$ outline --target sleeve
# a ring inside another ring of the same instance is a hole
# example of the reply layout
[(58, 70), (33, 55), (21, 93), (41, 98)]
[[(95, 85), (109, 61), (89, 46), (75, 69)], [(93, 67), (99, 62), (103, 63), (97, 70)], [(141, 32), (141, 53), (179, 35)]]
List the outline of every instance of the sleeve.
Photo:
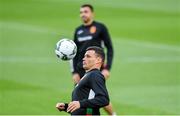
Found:
[(76, 69), (78, 61), (78, 45), (76, 33), (77, 29), (76, 28), (74, 35), (74, 41), (77, 47), (77, 52), (76, 56), (72, 59), (71, 66), (71, 72), (74, 73), (72, 74), (77, 73), (77, 69)]
[(113, 52), (113, 47), (110, 35), (109, 34), (108, 30), (104, 24), (102, 27), (102, 36), (105, 46), (107, 49), (107, 63), (105, 67), (103, 67), (109, 70), (111, 69), (111, 67), (113, 59), (114, 51)]
[(83, 108), (98, 108), (103, 107), (109, 104), (109, 96), (105, 85), (105, 81), (103, 76), (99, 74), (100, 75), (96, 75), (93, 77), (89, 78), (89, 84), (95, 94), (94, 98), (81, 100), (80, 103), (80, 107)]

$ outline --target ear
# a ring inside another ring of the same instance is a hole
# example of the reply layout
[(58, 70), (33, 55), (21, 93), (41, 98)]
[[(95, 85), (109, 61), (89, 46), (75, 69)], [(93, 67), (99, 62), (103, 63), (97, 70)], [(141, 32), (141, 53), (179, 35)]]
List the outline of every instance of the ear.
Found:
[(97, 63), (102, 63), (102, 59), (99, 57), (97, 57)]
[(96, 17), (95, 16), (95, 13), (93, 11), (92, 13), (92, 18)]

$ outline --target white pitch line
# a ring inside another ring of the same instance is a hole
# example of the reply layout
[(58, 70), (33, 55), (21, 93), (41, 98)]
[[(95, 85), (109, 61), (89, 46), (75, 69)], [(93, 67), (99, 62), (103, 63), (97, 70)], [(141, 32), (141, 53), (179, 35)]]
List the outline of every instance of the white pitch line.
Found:
[(147, 48), (150, 48), (164, 50), (168, 50), (173, 51), (180, 52), (180, 47), (179, 46), (171, 45), (156, 43), (150, 42), (146, 41), (146, 42), (136, 40), (130, 39), (126, 38), (128, 39), (122, 38), (123, 39), (120, 38), (116, 38), (120, 40), (121, 41), (116, 41), (115, 39), (115, 42), (121, 42), (121, 44), (124, 43), (130, 44), (136, 46)]
[[(56, 35), (61, 34), (59, 33), (54, 29), (49, 29), (49, 28), (36, 25), (28, 24), (17, 22), (6, 22), (0, 21), (0, 28), (4, 29), (8, 28), (18, 30), (28, 31), (40, 33), (44, 33)], [(68, 31), (64, 30), (57, 29), (61, 31), (61, 33), (68, 33)]]
[[(180, 52), (180, 47), (171, 45), (161, 44), (149, 42), (144, 42), (136, 40), (123, 38), (116, 38), (120, 40), (119, 41), (115, 40), (114, 41), (122, 44), (123, 43), (128, 44), (132, 44), (130, 45), (146, 48), (150, 48), (162, 50), (168, 50), (173, 51)], [(48, 29), (48, 28), (37, 26), (26, 24), (15, 22), (0, 22), (0, 27), (3, 28), (3, 27), (7, 28), (18, 29), (28, 31), (40, 32), (45, 33), (52, 33), (57, 34), (57, 32), (53, 30)], [(150, 57), (143, 56), (145, 57), (140, 56), (142, 57), (128, 57), (124, 59), (120, 59), (123, 61), (128, 62), (179, 62), (180, 57), (172, 56), (173, 57), (167, 56), (158, 57), (154, 56)], [(42, 63), (51, 63), (53, 59), (49, 58), (40, 57), (36, 58), (38, 57), (1, 57), (0, 55), (0, 62), (30, 62), (35, 63), (33, 62)], [(68, 31), (66, 30), (62, 30), (66, 32)]]
[[(103, 2), (101, 1), (96, 1), (96, 6), (102, 7), (113, 8), (117, 8), (136, 9), (144, 11), (151, 11), (170, 13), (174, 13), (178, 12), (177, 9), (178, 5), (178, 1), (177, 3), (175, 2), (172, 4), (170, 4), (166, 2), (165, 1), (163, 5), (161, 2), (157, 2), (157, 1), (155, 2), (149, 1), (149, 4), (148, 1), (143, 2), (141, 1), (137, 2), (139, 1), (133, 2), (125, 2), (117, 0), (113, 2), (111, 2), (113, 1), (107, 0)], [(78, 0), (49, 0), (43, 1), (45, 0), (40, 0), (38, 1), (49, 2), (53, 2), (61, 4), (59, 3), (64, 2), (73, 2), (79, 4), (77, 1)], [(114, 2), (121, 2), (119, 3), (113, 4), (115, 3)]]
[(141, 63), (139, 62), (146, 63), (158, 62), (165, 63), (169, 62), (173, 63), (174, 62), (175, 63), (180, 62), (180, 57), (174, 57), (176, 56), (171, 57), (167, 56), (168, 57), (164, 56), (166, 57), (155, 57), (151, 56), (153, 57), (149, 57), (143, 56), (145, 57), (140, 57), (136, 56), (138, 57), (130, 57), (124, 58), (123, 57), (122, 62), (129, 63)]
[[(0, 24), (0, 28), (9, 28), (21, 30), (30, 31), (41, 33), (57, 34), (55, 35), (60, 34), (54, 30), (46, 28), (47, 27), (38, 26), (27, 24), (25, 24), (17, 22), (2, 22), (1, 20)], [(149, 48), (159, 49), (166, 50), (171, 50), (180, 52), (180, 47), (178, 46), (169, 45), (165, 44), (161, 44), (149, 42), (144, 42), (136, 40), (135, 40), (128, 38), (124, 38), (114, 37), (120, 40), (119, 41), (113, 40), (113, 41), (117, 42), (121, 42), (122, 44), (122, 42), (130, 44), (137, 46), (139, 46)], [(67, 30), (61, 30), (61, 32), (65, 33), (69, 33), (68, 32)]]
[(56, 62), (55, 58), (40, 57), (27, 57), (23, 56), (19, 57), (4, 57), (0, 56), (0, 62), (1, 62), (5, 63), (3, 62), (8, 63), (52, 63)]
[[(147, 63), (160, 62), (165, 63), (169, 62), (174, 63), (180, 62), (180, 57), (174, 57), (176, 56), (168, 57), (170, 56), (158, 57), (153, 56), (149, 57), (145, 56), (144, 57), (142, 56), (138, 56), (136, 57), (132, 57), (120, 58), (119, 60), (124, 63)], [(46, 57), (27, 57), (23, 56), (19, 57), (12, 56), (14, 57), (6, 57), (0, 56), (0, 62), (3, 63), (55, 63), (60, 61), (62, 60), (58, 60), (60, 59), (53, 57), (55, 58), (49, 57), (50, 58)]]

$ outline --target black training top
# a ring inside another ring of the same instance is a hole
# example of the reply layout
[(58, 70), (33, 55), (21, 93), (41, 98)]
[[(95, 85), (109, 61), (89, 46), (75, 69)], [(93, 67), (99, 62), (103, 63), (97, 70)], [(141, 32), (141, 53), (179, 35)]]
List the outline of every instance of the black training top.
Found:
[(104, 77), (98, 69), (94, 69), (86, 73), (85, 74), (78, 84), (75, 87), (75, 88), (72, 93), (72, 101), (80, 101), (80, 109), (77, 110), (72, 113), (72, 115), (88, 115), (86, 114), (93, 115), (100, 115), (99, 109), (109, 104), (109, 96), (106, 87), (105, 83), (105, 79)]
[(80, 75), (82, 77), (84, 75), (85, 71), (83, 73), (82, 68), (83, 70), (82, 60), (86, 51), (87, 48), (91, 46), (97, 46), (103, 48), (105, 44), (105, 46), (107, 49), (107, 65), (103, 68), (110, 70), (112, 64), (113, 56), (113, 48), (110, 36), (106, 27), (104, 24), (97, 22), (94, 21), (92, 24), (87, 26), (83, 25), (82, 25), (77, 28), (76, 28), (74, 36), (74, 42), (76, 43), (77, 47), (77, 54), (73, 60), (73, 68), (72, 72), (75, 73), (82, 73), (84, 74)]

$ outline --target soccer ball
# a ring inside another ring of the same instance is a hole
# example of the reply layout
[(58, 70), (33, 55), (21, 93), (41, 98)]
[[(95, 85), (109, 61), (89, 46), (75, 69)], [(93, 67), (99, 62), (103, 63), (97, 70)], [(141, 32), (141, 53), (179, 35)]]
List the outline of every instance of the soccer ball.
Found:
[(70, 60), (74, 58), (77, 52), (77, 46), (76, 45), (72, 40), (68, 39), (61, 39), (61, 40), (57, 42), (55, 50), (55, 52), (58, 58), (62, 59), (63, 60)]

